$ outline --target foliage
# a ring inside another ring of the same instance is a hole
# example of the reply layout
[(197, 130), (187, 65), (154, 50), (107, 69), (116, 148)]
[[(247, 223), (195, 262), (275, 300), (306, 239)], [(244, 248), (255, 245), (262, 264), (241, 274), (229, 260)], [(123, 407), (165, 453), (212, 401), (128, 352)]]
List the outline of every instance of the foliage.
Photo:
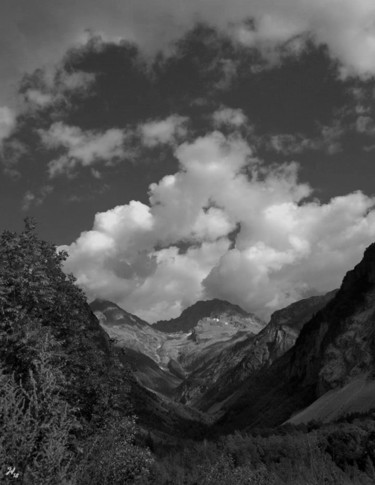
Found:
[(203, 485), (215, 485), (219, 483), (223, 485), (276, 485), (276, 476), (269, 472), (264, 465), (254, 469), (250, 464), (238, 466), (234, 466), (234, 459), (229, 455), (224, 454), (219, 457), (218, 461), (207, 468), (202, 466), (200, 469), (200, 483)]
[(300, 485), (372, 485), (375, 481), (375, 423), (372, 416), (360, 416), (353, 420), (323, 425), (315, 423), (311, 426), (302, 425), (260, 430), (253, 433), (239, 432), (211, 441), (205, 440), (201, 443), (187, 442), (173, 450), (152, 444), (157, 457), (151, 471), (151, 475), (148, 483), (155, 485), (196, 485), (217, 483), (221, 485), (251, 484)]
[(38, 238), (32, 221), (26, 220), (25, 230), (19, 234), (6, 231), (0, 235), (0, 359), (6, 372), (14, 373), (16, 380), (20, 379), (25, 383), (28, 378), (30, 370), (35, 371), (35, 360), (39, 354), (38, 346), (41, 338), (48, 330), (53, 338), (54, 347), (53, 352), (54, 358), (63, 363), (61, 368), (66, 380), (64, 391), (66, 400), (77, 409), (80, 419), (99, 427), (114, 412), (125, 408), (128, 402), (127, 393), (130, 384), (126, 381), (126, 373), (111, 350), (109, 341), (104, 331), (100, 328), (87, 303), (83, 292), (75, 285), (73, 276), (64, 274), (63, 264), (67, 256), (65, 252), (57, 252), (55, 246)]
[(34, 363), (35, 370), (30, 370), (27, 387), (21, 382), (16, 380), (14, 374), (10, 375), (0, 371), (0, 475), (1, 484), (14, 483), (14, 476), (6, 472), (10, 468), (14, 468), (20, 482), (27, 484), (42, 483), (48, 485), (65, 483), (71, 471), (73, 454), (70, 449), (72, 432), (77, 428), (78, 424), (74, 417), (73, 410), (61, 396), (61, 384), (64, 379), (59, 369), (52, 366), (51, 356), (49, 352), (50, 339), (48, 335), (43, 343), (41, 352), (38, 358)]
[[(83, 293), (74, 283), (74, 278), (64, 273), (63, 264), (67, 256), (65, 252), (57, 252), (55, 246), (37, 238), (33, 222), (26, 219), (25, 230), (19, 234), (6, 231), (0, 235), (0, 483), (13, 483), (53, 485), (86, 483), (82, 477), (82, 469), (90, 479), (90, 483), (126, 483), (147, 472), (151, 460), (149, 452), (133, 444), (138, 427), (127, 416), (131, 414), (128, 394), (133, 379), (128, 369), (121, 364), (107, 336), (92, 313)], [(95, 451), (95, 457), (90, 450), (89, 444)], [(101, 466), (96, 466), (99, 455)]]
[(100, 433), (86, 443), (85, 450), (85, 458), (80, 466), (76, 482), (80, 485), (116, 485), (132, 483), (136, 480), (143, 484), (147, 479), (150, 467), (153, 461), (151, 453), (147, 450), (136, 445), (137, 427), (134, 419), (125, 418), (118, 422), (114, 422), (110, 424)]

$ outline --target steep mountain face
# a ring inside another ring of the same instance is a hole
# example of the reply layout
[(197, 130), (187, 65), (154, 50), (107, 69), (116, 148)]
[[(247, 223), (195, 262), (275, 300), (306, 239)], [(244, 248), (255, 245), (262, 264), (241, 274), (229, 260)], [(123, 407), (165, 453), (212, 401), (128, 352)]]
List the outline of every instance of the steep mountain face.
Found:
[(110, 337), (117, 343), (136, 352), (141, 353), (157, 362), (158, 358), (156, 351), (160, 346), (164, 340), (164, 336), (152, 328), (152, 326), (138, 317), (127, 312), (114, 303), (104, 300), (94, 300), (90, 305), (95, 315), (98, 319), (101, 325)]
[(331, 300), (337, 294), (338, 290), (334, 290), (325, 294), (311, 297), (297, 301), (284, 308), (274, 312), (271, 317), (268, 327), (273, 328), (278, 328), (289, 329), (296, 334), (300, 332), (306, 323)]
[[(264, 327), (264, 323), (256, 316), (246, 312), (238, 306), (219, 300), (198, 302), (183, 312), (181, 316), (181, 321), (178, 319), (168, 322), (168, 328), (173, 329), (173, 333), (169, 333), (169, 338), (159, 351), (164, 358), (169, 358), (169, 368), (178, 366), (183, 372), (182, 377), (185, 379), (199, 368), (206, 368), (213, 359), (218, 359), (227, 350), (248, 337), (252, 337)], [(181, 329), (189, 329), (189, 333), (181, 334)]]
[[(254, 315), (247, 313), (238, 306), (218, 300), (199, 302), (184, 311), (179, 319), (175, 319), (160, 325), (150, 325), (138, 318), (126, 312), (113, 303), (102, 300), (96, 300), (91, 305), (102, 326), (119, 347), (124, 349), (124, 354), (140, 382), (146, 387), (169, 397), (173, 394), (178, 385), (198, 367), (204, 368), (208, 362), (220, 356), (226, 350), (236, 345), (248, 337), (252, 337), (264, 327), (264, 323)], [(158, 326), (171, 329), (170, 333), (158, 330)]]
[[(327, 405), (332, 411), (332, 402), (340, 406), (343, 414), (349, 409), (340, 399), (340, 389), (346, 389), (345, 393), (341, 393), (347, 401), (352, 389), (355, 394), (350, 411), (356, 410), (354, 400), (363, 409), (365, 400), (367, 408), (375, 407), (374, 371), (375, 345), (374, 327), (375, 311), (375, 243), (367, 249), (361, 262), (345, 276), (340, 289), (331, 301), (304, 326), (294, 347), (270, 367), (245, 380), (235, 396), (227, 403), (227, 412), (219, 424), (230, 428), (261, 425), (270, 426), (281, 424), (293, 414), (302, 411), (319, 399), (323, 407)], [(320, 416), (316, 409), (305, 413), (305, 420)], [(329, 419), (329, 413), (322, 418)]]
[(181, 380), (168, 370), (167, 366), (161, 366), (161, 360), (158, 352), (162, 347), (166, 341), (167, 337), (166, 335), (154, 330), (152, 326), (138, 317), (127, 312), (115, 304), (109, 301), (96, 299), (90, 305), (95, 315), (98, 319), (102, 327), (118, 348), (123, 349), (122, 357), (130, 366), (134, 374), (140, 383), (147, 388), (157, 391), (167, 396), (171, 395), (176, 387), (180, 384)]
[(249, 376), (253, 375), (261, 369), (270, 365), (293, 346), (301, 329), (307, 321), (333, 298), (335, 291), (328, 294), (309, 298), (296, 302), (281, 310), (277, 311), (273, 314), (269, 323), (264, 329), (255, 336), (244, 336), (236, 341), (217, 356), (213, 356), (205, 365), (195, 370), (178, 388), (177, 395), (181, 401), (206, 412), (218, 412), (228, 397), (236, 393), (238, 388)]

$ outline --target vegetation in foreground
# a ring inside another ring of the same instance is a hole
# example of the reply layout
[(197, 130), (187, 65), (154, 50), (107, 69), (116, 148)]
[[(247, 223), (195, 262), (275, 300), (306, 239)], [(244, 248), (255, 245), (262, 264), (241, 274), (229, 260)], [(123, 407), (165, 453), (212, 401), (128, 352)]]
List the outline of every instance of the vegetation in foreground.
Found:
[(154, 461), (147, 483), (169, 485), (217, 484), (234, 485), (319, 485), (323, 484), (338, 485), (373, 485), (375, 481), (375, 413), (367, 416), (350, 416), (339, 422), (322, 426), (317, 423), (295, 426), (290, 425), (274, 429), (262, 429), (245, 432), (236, 432), (213, 441), (189, 442), (173, 448), (154, 444)]
[(371, 413), (367, 416), (353, 416), (332, 425), (289, 426), (277, 429), (239, 432), (213, 440), (189, 441), (150, 432), (137, 424), (133, 409), (130, 383), (132, 378), (127, 368), (120, 363), (108, 339), (95, 320), (81, 291), (76, 287), (73, 277), (65, 275), (62, 269), (66, 254), (57, 252), (53, 245), (38, 239), (33, 223), (28, 220), (21, 234), (6, 231), (0, 235), (0, 484), (87, 485), (125, 484), (166, 485), (229, 485), (375, 484), (375, 422)]

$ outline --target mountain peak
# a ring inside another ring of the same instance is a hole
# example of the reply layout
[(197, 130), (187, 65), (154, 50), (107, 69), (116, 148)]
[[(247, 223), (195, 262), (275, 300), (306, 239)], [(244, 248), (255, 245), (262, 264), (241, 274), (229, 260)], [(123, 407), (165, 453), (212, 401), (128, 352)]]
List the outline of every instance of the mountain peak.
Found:
[(216, 313), (231, 312), (246, 315), (250, 314), (239, 306), (231, 303), (225, 300), (215, 299), (210, 300), (200, 300), (184, 310), (181, 314), (189, 313), (198, 312), (202, 314), (202, 316), (211, 316)]
[(132, 325), (149, 326), (149, 324), (138, 317), (132, 314), (127, 312), (118, 305), (108, 300), (98, 298), (90, 303), (90, 307), (97, 317), (101, 323), (115, 322), (117, 326), (123, 324)]
[(227, 301), (218, 299), (200, 300), (184, 310), (179, 317), (165, 321), (160, 321), (154, 324), (153, 327), (163, 332), (172, 333), (182, 332), (186, 333), (191, 331), (204, 319), (211, 319), (226, 320), (232, 324), (240, 323), (247, 324), (249, 328), (252, 327), (253, 332), (257, 333), (264, 327), (264, 323), (257, 317), (238, 306)]
[(110, 307), (115, 307), (121, 310), (123, 310), (118, 305), (108, 300), (103, 299), (99, 298), (95, 298), (90, 304), (92, 311), (102, 311), (107, 309)]

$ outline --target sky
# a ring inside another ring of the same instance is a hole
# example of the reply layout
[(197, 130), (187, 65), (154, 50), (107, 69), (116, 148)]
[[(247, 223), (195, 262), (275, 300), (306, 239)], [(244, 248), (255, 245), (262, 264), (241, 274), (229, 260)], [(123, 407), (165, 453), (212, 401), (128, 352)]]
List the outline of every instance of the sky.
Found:
[(375, 7), (373, 0), (231, 0), (89, 0), (2, 0), (0, 12), (0, 230), (22, 230), (24, 217), (34, 216), (40, 236), (68, 252), (65, 270), (73, 273), (90, 300), (97, 297), (109, 299), (150, 322), (178, 316), (183, 309), (200, 299), (223, 298), (267, 320), (272, 312), (302, 298), (337, 288), (346, 272), (361, 260), (364, 249), (375, 240), (374, 150), (375, 146)]

